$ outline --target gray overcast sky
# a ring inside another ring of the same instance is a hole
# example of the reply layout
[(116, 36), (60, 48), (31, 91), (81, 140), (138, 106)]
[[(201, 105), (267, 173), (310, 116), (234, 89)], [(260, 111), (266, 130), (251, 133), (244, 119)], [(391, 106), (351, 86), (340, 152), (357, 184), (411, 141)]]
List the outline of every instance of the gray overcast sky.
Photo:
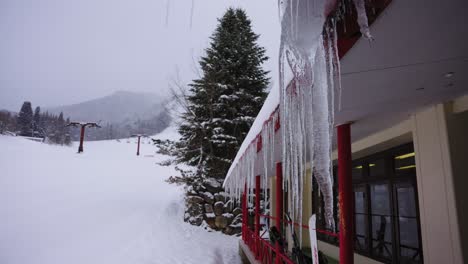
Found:
[(221, 16), (227, 7), (243, 7), (251, 18), (255, 32), (261, 34), (259, 43), (266, 48), (270, 59), (265, 65), (266, 69), (271, 71), (272, 81), (276, 82), (279, 39), (279, 26), (277, 6), (277, 0), (194, 0), (193, 25), (190, 29), (190, 19), (192, 0), (0, 0), (0, 108), (17, 111), (25, 100), (31, 100), (34, 106), (51, 106), (75, 103), (109, 94), (118, 90), (166, 93), (169, 79), (174, 76), (177, 68), (182, 81), (188, 82), (195, 77), (194, 62), (202, 54), (217, 23), (216, 19)]

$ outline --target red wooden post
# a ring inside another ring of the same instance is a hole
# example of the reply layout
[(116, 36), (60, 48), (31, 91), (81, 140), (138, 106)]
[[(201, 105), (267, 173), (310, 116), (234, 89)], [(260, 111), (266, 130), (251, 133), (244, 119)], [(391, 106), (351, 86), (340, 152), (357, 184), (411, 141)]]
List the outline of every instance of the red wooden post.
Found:
[[(283, 217), (283, 191), (282, 187), (283, 187), (282, 181), (283, 183), (282, 170), (282, 164), (283, 163), (279, 162), (276, 165), (276, 215), (275, 224), (281, 235), (282, 231), (281, 220)], [(275, 263), (277, 264), (281, 264), (281, 259), (279, 255), (282, 253), (281, 248), (279, 242), (276, 242), (276, 256)]]
[(78, 153), (80, 153), (84, 151), (83, 146), (84, 137), (85, 133), (85, 126), (83, 125), (81, 125), (80, 140), (79, 148), (78, 149)]
[(260, 192), (261, 194), (260, 187), (260, 175), (258, 175), (257, 174), (255, 184), (256, 182), (255, 189), (255, 233), (256, 241), (255, 241), (257, 248), (256, 246), (256, 250), (255, 254), (257, 260), (260, 256), (260, 238), (259, 240), (260, 234)]
[(338, 125), (337, 130), (338, 156), (338, 174), (339, 196), (339, 208), (340, 216), (339, 220), (340, 226), (339, 234), (340, 252), (340, 258), (339, 260), (340, 264), (354, 264), (353, 248), (354, 226), (354, 214), (352, 180), (352, 162), (351, 147), (350, 124)]
[(247, 230), (246, 230), (248, 227), (248, 215), (247, 196), (247, 188), (245, 183), (244, 190), (244, 191), (242, 195), (242, 228), (241, 230), (242, 234), (242, 238), (244, 242), (247, 242)]
[(141, 136), (138, 136), (138, 140), (137, 151), (137, 156), (141, 155), (140, 154), (140, 140)]

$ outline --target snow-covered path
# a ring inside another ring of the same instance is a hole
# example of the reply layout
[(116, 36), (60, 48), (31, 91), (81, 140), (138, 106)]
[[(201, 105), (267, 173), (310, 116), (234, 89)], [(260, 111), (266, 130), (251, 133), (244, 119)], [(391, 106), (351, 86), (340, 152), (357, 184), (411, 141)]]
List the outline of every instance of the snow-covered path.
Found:
[(76, 155), (76, 146), (71, 148), (47, 145), (19, 138), (0, 136), (0, 263), (5, 264), (56, 264), (156, 263), (241, 263), (237, 253), (237, 244), (238, 238), (226, 236), (219, 233), (209, 233), (199, 228), (183, 223), (183, 200), (181, 187), (167, 184), (164, 180), (173, 173), (173, 168), (156, 166), (155, 162), (164, 158), (154, 154), (155, 147), (143, 143), (140, 157), (135, 156), (136, 146), (133, 138), (129, 144), (126, 140), (118, 141), (85, 142), (85, 153)]

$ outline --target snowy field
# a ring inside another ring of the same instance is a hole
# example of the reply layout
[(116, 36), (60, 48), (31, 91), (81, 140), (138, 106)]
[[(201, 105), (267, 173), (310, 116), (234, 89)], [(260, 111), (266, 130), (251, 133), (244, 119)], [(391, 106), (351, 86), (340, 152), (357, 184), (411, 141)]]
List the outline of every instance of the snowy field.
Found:
[(85, 142), (83, 154), (76, 154), (77, 146), (69, 147), (52, 146), (19, 138), (0, 135), (0, 264), (96, 264), (143, 263), (147, 264), (170, 263), (241, 263), (237, 251), (238, 238), (226, 236), (220, 233), (209, 233), (198, 227), (191, 226), (183, 222), (183, 193), (180, 187), (167, 184), (164, 180), (174, 172), (173, 168), (157, 166), (156, 162), (165, 158), (154, 153), (155, 147), (144, 142), (141, 147), (141, 156), (137, 157), (135, 139), (131, 139), (131, 144), (126, 140), (114, 141)]

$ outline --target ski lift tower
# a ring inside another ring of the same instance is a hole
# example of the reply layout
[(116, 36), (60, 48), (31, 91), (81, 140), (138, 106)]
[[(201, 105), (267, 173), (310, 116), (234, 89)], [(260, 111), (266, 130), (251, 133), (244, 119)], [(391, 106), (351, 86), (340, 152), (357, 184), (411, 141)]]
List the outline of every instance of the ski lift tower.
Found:
[(145, 134), (135, 134), (130, 137), (137, 137), (138, 139), (137, 147), (137, 151), (136, 155), (139, 156), (140, 154), (140, 141), (141, 137), (149, 137)]
[(85, 128), (88, 127), (93, 128), (91, 127), (100, 128), (102, 127), (97, 124), (98, 123), (92, 122), (71, 122), (65, 126), (68, 127), (81, 127), (80, 136), (80, 145), (79, 143), (78, 153), (82, 153), (84, 151), (83, 146), (84, 137), (85, 133)]

